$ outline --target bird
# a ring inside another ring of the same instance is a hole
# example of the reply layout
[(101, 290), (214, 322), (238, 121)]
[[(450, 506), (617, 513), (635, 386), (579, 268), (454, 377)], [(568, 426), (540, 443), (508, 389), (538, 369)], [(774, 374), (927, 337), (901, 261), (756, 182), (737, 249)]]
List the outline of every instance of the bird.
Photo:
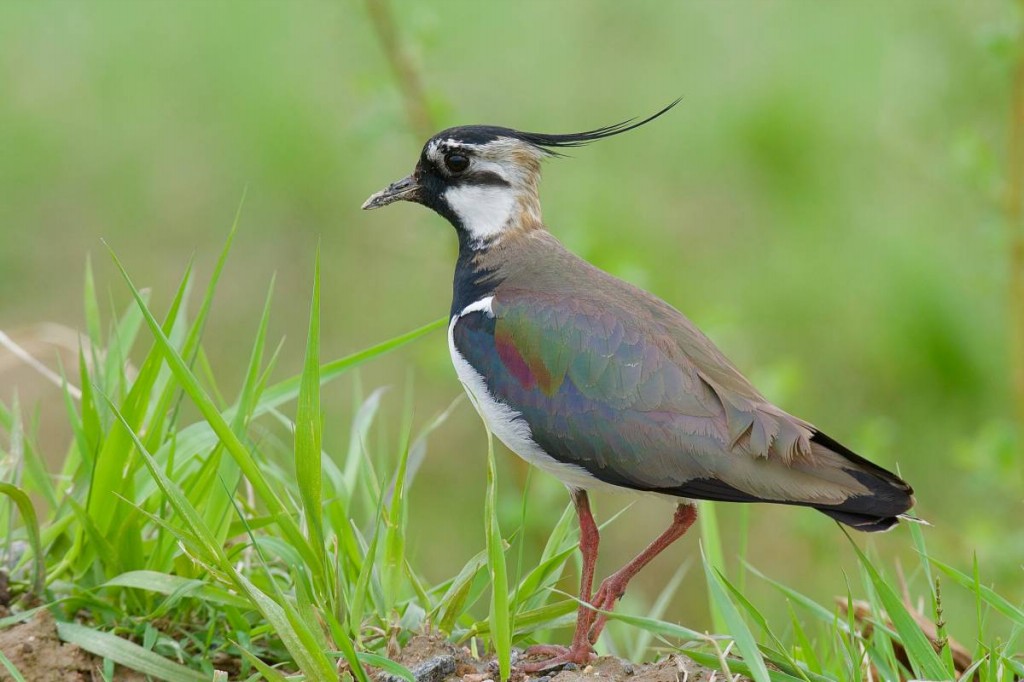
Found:
[[(765, 398), (690, 319), (659, 297), (606, 273), (568, 250), (543, 222), (539, 194), (542, 161), (566, 155), (567, 150), (632, 131), (661, 117), (679, 103), (679, 98), (652, 115), (575, 133), (544, 134), (491, 125), (466, 125), (444, 129), (425, 142), (412, 174), (371, 195), (361, 208), (375, 209), (403, 200), (430, 208), (454, 226), (458, 241), (447, 341), (455, 372), (491, 432), (519, 457), (562, 480), (578, 515), (582, 567), (575, 633), (569, 646), (537, 645), (527, 650), (527, 673), (591, 660), (608, 615), (634, 576), (695, 524), (697, 500), (792, 505), (812, 508), (847, 526), (865, 532), (886, 531), (908, 516), (915, 502), (912, 487), (895, 474), (863, 458), (803, 419), (791, 415)], [(587, 493), (604, 488), (665, 497), (676, 505), (669, 527), (592, 593), (600, 538)]]

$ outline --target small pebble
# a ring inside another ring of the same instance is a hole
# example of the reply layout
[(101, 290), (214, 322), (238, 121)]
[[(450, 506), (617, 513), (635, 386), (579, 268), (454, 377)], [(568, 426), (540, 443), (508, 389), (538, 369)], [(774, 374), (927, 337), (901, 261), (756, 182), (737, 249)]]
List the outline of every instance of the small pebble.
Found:
[(630, 663), (626, 663), (623, 667), (624, 673), (628, 676), (634, 675), (635, 671), (634, 665)]
[[(412, 667), (410, 671), (414, 676), (417, 682), (443, 682), (447, 677), (455, 672), (456, 664), (454, 656), (448, 654), (436, 656)], [(404, 682), (399, 678), (389, 675), (379, 677), (380, 682)]]

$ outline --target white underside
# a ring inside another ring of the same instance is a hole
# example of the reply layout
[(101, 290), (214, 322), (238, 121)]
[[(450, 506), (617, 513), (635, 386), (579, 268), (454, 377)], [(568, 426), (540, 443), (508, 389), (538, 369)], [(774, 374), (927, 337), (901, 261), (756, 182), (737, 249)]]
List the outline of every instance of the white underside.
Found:
[(493, 316), (491, 309), (492, 296), (471, 304), (452, 317), (448, 330), (448, 344), (453, 364), (459, 378), (475, 407), (492, 433), (512, 451), (531, 464), (555, 476), (568, 486), (575, 489), (616, 488), (595, 478), (584, 469), (576, 465), (559, 462), (545, 452), (533, 439), (531, 429), (521, 414), (493, 397), (487, 388), (482, 376), (467, 362), (455, 347), (453, 333), (455, 325), (462, 316), (477, 311)]

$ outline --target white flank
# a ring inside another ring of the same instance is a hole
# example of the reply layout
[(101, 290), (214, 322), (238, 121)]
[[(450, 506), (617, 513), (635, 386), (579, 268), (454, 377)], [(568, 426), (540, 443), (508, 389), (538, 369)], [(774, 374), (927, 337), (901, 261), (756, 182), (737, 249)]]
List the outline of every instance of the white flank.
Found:
[(583, 489), (608, 486), (579, 466), (560, 462), (548, 455), (533, 439), (530, 427), (518, 412), (494, 398), (487, 388), (482, 376), (465, 360), (454, 344), (454, 327), (461, 317), (474, 312), (481, 312), (493, 317), (492, 302), (494, 297), (490, 296), (470, 304), (452, 318), (448, 330), (448, 343), (452, 361), (458, 376), (472, 402), (492, 433), (511, 450), (531, 464), (555, 476), (570, 488)]
[(444, 197), (449, 205), (473, 240), (479, 242), (491, 239), (503, 231), (512, 215), (515, 204), (515, 194), (509, 187), (499, 186), (483, 186), (463, 185), (449, 188), (444, 192)]

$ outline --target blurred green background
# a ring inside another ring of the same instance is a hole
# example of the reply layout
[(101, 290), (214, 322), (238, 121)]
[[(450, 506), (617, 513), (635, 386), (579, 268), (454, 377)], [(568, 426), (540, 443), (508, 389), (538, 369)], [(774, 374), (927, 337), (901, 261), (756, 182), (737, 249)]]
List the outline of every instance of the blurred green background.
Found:
[[(567, 132), (649, 113), (681, 94), (684, 103), (651, 126), (549, 162), (542, 191), (546, 223), (575, 253), (663, 297), (692, 317), (771, 398), (883, 465), (897, 467), (916, 488), (933, 555), (964, 568), (976, 551), (985, 575), (1018, 602), (1024, 591), (1024, 496), (1010, 367), (1010, 231), (1003, 210), (1011, 94), (1022, 16), (1009, 0), (866, 2), (621, 2), (427, 3), (405, 0), (391, 4), (403, 56), (420, 75), (435, 125), (492, 123), (545, 132)], [(270, 276), (278, 275), (272, 334), (287, 336), (278, 372), (297, 373), (302, 355), (314, 252), (319, 241), (324, 262), (324, 358), (337, 357), (438, 318), (448, 311), (456, 237), (439, 217), (409, 204), (370, 214), (358, 210), (367, 195), (410, 171), (422, 145), (365, 4), (358, 2), (0, 2), (0, 328), (54, 367), (54, 323), (79, 329), (85, 256), (91, 252), (100, 287), (119, 310), (129, 301), (100, 240), (105, 239), (162, 308), (192, 253), (208, 274), (246, 187), (241, 226), (205, 342), (223, 385), (237, 387)], [(410, 542), (416, 564), (434, 581), (452, 573), (483, 546), (484, 431), (466, 402), (436, 434), (413, 489)], [(844, 573), (856, 572), (847, 543), (832, 521), (809, 511), (761, 506), (750, 509), (748, 560), (762, 571), (822, 599), (847, 592)], [(441, 332), (365, 370), (362, 387), (395, 386), (384, 401), (393, 441), (410, 375), (419, 425), (425, 423), (460, 393)], [(58, 460), (66, 443), (59, 394), (0, 350), (0, 396), (37, 406), (41, 439)], [(609, 573), (669, 522), (670, 507), (641, 501), (607, 530), (600, 573)], [(529, 547), (539, 544), (567, 500), (559, 485), (539, 474), (530, 478)], [(641, 612), (680, 563), (699, 551), (696, 533), (660, 559), (632, 588), (624, 608)], [(327, 449), (347, 444), (352, 385), (343, 381), (325, 391)], [(518, 525), (526, 470), (510, 454), (501, 459), (506, 530)], [(706, 628), (706, 602), (693, 574), (667, 617)], [(871, 541), (879, 554), (910, 557), (910, 538), (901, 530)], [(751, 580), (748, 595), (769, 613), (785, 614), (782, 596)], [(743, 520), (741, 507), (717, 506), (728, 536)], [(608, 519), (628, 498), (598, 497), (598, 516)], [(949, 607), (969, 619), (968, 603)]]

